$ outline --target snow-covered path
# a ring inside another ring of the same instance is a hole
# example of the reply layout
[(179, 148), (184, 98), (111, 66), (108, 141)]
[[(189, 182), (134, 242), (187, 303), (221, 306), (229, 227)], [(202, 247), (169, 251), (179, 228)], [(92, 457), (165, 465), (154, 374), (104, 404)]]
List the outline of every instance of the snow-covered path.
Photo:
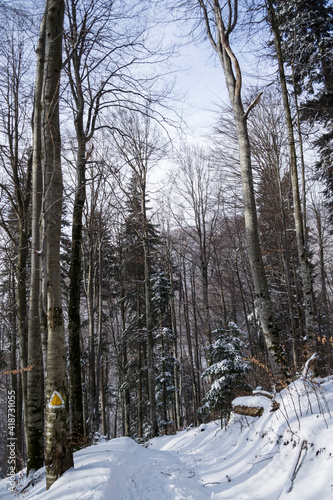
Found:
[[(171, 436), (156, 437), (144, 447), (128, 438), (119, 438), (84, 449), (75, 454), (74, 468), (69, 470), (52, 487), (49, 491), (45, 493), (45, 472), (42, 468), (38, 473), (40, 480), (36, 485), (15, 496), (9, 492), (6, 480), (0, 481), (0, 499), (7, 500), (15, 498), (31, 500), (196, 500), (332, 500), (333, 494), (333, 381), (328, 379), (320, 385), (320, 390), (304, 394), (301, 382), (283, 391), (278, 398), (280, 409), (271, 413), (269, 404), (261, 418), (233, 416), (227, 430), (221, 430), (218, 421)], [(17, 490), (23, 489), (25, 477), (18, 484)]]

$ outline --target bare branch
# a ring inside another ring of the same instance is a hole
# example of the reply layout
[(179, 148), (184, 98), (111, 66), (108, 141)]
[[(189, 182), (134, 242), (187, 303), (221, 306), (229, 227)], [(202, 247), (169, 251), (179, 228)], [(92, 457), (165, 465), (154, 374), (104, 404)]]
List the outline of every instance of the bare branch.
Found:
[(259, 101), (263, 93), (264, 92), (260, 92), (254, 100), (249, 106), (246, 112), (245, 113), (244, 118), (247, 119), (250, 112), (257, 104)]

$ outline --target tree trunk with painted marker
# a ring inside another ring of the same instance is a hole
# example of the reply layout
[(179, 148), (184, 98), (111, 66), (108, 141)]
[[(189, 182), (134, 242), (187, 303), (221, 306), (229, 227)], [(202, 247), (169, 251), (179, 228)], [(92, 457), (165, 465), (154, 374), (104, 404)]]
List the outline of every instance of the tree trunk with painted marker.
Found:
[[(46, 14), (46, 31), (45, 62), (43, 78), (42, 109), (42, 170), (44, 178), (44, 203), (45, 237), (47, 297), (47, 319), (48, 335), (47, 374), (45, 391), (46, 407), (45, 415), (46, 447), (45, 463), (47, 475), (46, 484), (47, 489), (68, 469), (73, 465), (73, 456), (69, 444), (69, 425), (68, 400), (66, 374), (66, 361), (65, 338), (61, 295), (60, 272), (60, 241), (63, 191), (61, 165), (61, 147), (59, 121), (59, 91), (62, 60), (62, 43), (64, 8), (64, 1), (48, 0)], [(58, 393), (58, 397), (52, 397), (54, 390)]]

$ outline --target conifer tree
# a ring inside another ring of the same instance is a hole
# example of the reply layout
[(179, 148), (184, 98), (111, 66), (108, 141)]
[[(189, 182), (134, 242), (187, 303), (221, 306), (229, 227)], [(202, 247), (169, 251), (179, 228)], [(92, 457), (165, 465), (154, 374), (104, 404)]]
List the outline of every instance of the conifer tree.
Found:
[(282, 48), (285, 61), (291, 70), (297, 86), (297, 92), (302, 96), (301, 117), (312, 125), (319, 124), (322, 129), (315, 139), (313, 143), (319, 152), (319, 159), (317, 163), (319, 176), (326, 182), (326, 194), (331, 211), (331, 217), (333, 217), (333, 177), (332, 173), (333, 129), (333, 32), (333, 6), (326, 0), (292, 0), (287, 2), (275, 2), (278, 22), (281, 30)]
[[(158, 243), (158, 234), (153, 224), (147, 219), (148, 201), (146, 200), (143, 208), (140, 182), (137, 174), (133, 171), (127, 190), (125, 213), (125, 219), (120, 237), (121, 254), (120, 275), (122, 286), (123, 362), (122, 361), (124, 381), (123, 385), (125, 418), (124, 426), (126, 435), (133, 434), (133, 420), (137, 422), (136, 431), (139, 438), (143, 437), (143, 429), (146, 418), (144, 411), (144, 400), (147, 395), (146, 388), (148, 384), (147, 373), (145, 369), (147, 358), (146, 354), (147, 348), (147, 301), (151, 302), (152, 298), (151, 293), (147, 294), (146, 275), (147, 262), (145, 252), (145, 243), (144, 234), (146, 234), (149, 242), (149, 273), (153, 272), (155, 248)], [(137, 415), (134, 417), (131, 401), (133, 397), (137, 404)], [(151, 333), (153, 338), (154, 321), (152, 309)], [(153, 376), (155, 381), (155, 372)]]
[(212, 377), (213, 381), (204, 399), (204, 404), (199, 410), (199, 414), (204, 417), (215, 412), (219, 412), (221, 417), (221, 421), (227, 422), (229, 418), (232, 405), (232, 400), (242, 392), (249, 389), (244, 379), (248, 371), (248, 366), (244, 359), (246, 345), (243, 339), (246, 335), (233, 323), (229, 323), (226, 328), (221, 328), (211, 333), (218, 338), (215, 342), (206, 348), (207, 353), (206, 356), (211, 361), (211, 365), (206, 369), (202, 375), (203, 378)]

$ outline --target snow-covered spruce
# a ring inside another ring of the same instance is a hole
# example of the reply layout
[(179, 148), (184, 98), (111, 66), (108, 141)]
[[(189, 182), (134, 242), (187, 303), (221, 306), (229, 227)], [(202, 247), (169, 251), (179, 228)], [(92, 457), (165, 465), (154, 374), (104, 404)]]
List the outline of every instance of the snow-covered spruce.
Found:
[(211, 333), (218, 339), (215, 342), (206, 348), (206, 356), (211, 363), (201, 376), (204, 378), (210, 378), (212, 382), (208, 391), (205, 396), (203, 405), (199, 410), (200, 416), (204, 419), (213, 413), (219, 412), (221, 419), (221, 424), (227, 422), (229, 418), (233, 399), (242, 392), (249, 389), (245, 381), (245, 377), (248, 370), (248, 366), (244, 359), (246, 345), (242, 338), (245, 338), (245, 334), (239, 329), (235, 323), (230, 322), (226, 328), (221, 328)]

